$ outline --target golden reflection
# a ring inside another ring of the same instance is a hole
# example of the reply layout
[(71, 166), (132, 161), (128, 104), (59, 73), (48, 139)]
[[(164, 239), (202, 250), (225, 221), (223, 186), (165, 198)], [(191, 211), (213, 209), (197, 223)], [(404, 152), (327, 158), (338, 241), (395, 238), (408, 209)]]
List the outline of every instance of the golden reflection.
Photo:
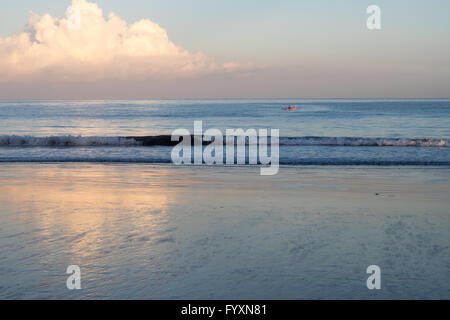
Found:
[(163, 179), (172, 174), (161, 168), (135, 167), (132, 171), (129, 167), (118, 165), (103, 165), (99, 166), (74, 164), (54, 165), (55, 164), (36, 167), (16, 166), (10, 174), (16, 178), (11, 180), (4, 176), (0, 178), (0, 201), (14, 206), (19, 211), (16, 218), (33, 230), (37, 229), (48, 245), (55, 241), (61, 241), (68, 246), (66, 250), (72, 253), (78, 260), (103, 253), (112, 253), (114, 249), (128, 245), (132, 246), (135, 239), (150, 240), (164, 232), (167, 221), (167, 206), (174, 198), (173, 192), (165, 186)]

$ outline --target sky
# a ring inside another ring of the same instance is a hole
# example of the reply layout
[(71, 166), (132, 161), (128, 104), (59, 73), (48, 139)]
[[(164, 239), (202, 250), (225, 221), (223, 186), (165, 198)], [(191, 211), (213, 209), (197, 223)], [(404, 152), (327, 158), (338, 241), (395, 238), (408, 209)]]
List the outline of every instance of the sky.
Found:
[[(68, 29), (66, 9), (72, 4), (72, 0), (17, 0), (0, 2), (0, 99), (65, 99), (236, 98), (450, 98), (450, 1), (396, 0), (303, 0), (270, 1), (266, 0), (127, 0), (73, 0), (73, 4), (80, 8), (80, 28)], [(368, 30), (366, 8), (374, 3), (381, 8), (381, 30)]]

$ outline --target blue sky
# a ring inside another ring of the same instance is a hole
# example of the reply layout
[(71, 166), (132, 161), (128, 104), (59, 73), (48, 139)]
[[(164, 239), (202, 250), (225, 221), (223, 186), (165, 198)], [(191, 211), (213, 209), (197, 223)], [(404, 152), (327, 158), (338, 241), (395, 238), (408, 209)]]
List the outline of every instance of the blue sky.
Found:
[[(202, 52), (221, 64), (230, 61), (243, 64), (270, 65), (270, 70), (261, 75), (266, 78), (279, 76), (286, 79), (289, 90), (275, 90), (274, 96), (287, 94), (295, 96), (298, 91), (292, 84), (296, 76), (316, 77), (336, 80), (326, 82), (327, 87), (335, 85), (338, 78), (344, 78), (344, 84), (352, 85), (351, 77), (354, 71), (359, 78), (364, 70), (368, 70), (376, 81), (376, 88), (357, 88), (356, 96), (391, 96), (395, 93), (392, 88), (383, 94), (382, 79), (386, 74), (386, 81), (395, 80), (389, 86), (404, 83), (398, 94), (403, 96), (408, 94), (404, 81), (417, 90), (424, 96), (443, 96), (450, 83), (450, 7), (450, 1), (439, 0), (427, 1), (417, 0), (375, 1), (353, 0), (315, 0), (306, 1), (296, 0), (274, 1), (265, 0), (225, 1), (197, 0), (94, 0), (103, 9), (105, 17), (110, 10), (129, 23), (142, 19), (151, 19), (167, 31), (170, 41), (192, 52)], [(49, 13), (55, 17), (62, 17), (70, 1), (60, 0), (17, 0), (2, 2), (0, 14), (0, 38), (19, 32), (27, 23), (29, 10), (39, 14)], [(365, 24), (367, 17), (365, 10), (369, 4), (380, 5), (382, 14), (382, 31), (368, 31)], [(350, 91), (330, 90), (322, 95), (348, 95)], [(314, 88), (310, 96), (321, 95), (319, 88)], [(248, 96), (258, 95), (258, 90), (249, 90)], [(425, 81), (418, 80), (422, 72)], [(266, 91), (261, 83), (261, 92)], [(417, 80), (410, 81), (411, 76)]]

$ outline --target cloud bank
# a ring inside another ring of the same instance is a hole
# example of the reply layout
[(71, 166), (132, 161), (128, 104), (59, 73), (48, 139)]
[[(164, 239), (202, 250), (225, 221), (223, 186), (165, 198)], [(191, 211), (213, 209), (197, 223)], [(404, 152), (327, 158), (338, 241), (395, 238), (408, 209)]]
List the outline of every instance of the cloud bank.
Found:
[[(58, 81), (69, 82), (108, 80), (137, 80), (187, 78), (218, 73), (249, 73), (255, 68), (251, 65), (241, 65), (232, 62), (220, 65), (216, 63), (209, 57), (202, 53), (191, 53), (170, 41), (166, 31), (157, 24), (147, 19), (130, 24), (111, 12), (106, 20), (100, 7), (85, 0), (72, 0), (72, 6), (77, 9), (62, 18), (55, 18), (48, 14), (40, 16), (31, 12), (28, 25), (18, 34), (0, 39), (0, 82)], [(76, 28), (76, 20), (73, 15), (79, 9), (79, 28)]]

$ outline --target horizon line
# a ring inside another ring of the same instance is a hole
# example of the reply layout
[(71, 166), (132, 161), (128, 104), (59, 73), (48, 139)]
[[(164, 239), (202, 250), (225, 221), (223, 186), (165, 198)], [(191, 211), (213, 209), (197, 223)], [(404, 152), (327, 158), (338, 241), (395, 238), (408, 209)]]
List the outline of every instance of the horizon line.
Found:
[(370, 97), (283, 97), (261, 98), (257, 98), (253, 97), (249, 98), (239, 97), (241, 98), (233, 97), (229, 97), (225, 98), (10, 98), (6, 99), (0, 98), (0, 101), (67, 101), (71, 100), (86, 101), (123, 101), (132, 100), (136, 101), (155, 100), (171, 101), (178, 100), (450, 100), (450, 97), (424, 98), (391, 97), (376, 98)]

